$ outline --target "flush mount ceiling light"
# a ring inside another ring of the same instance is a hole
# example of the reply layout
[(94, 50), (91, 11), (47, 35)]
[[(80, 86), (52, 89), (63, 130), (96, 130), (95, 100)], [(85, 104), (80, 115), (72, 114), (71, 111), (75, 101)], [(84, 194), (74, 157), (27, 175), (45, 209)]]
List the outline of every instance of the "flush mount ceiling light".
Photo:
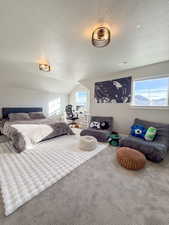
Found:
[(96, 47), (101, 48), (99, 47), (104, 47), (106, 46), (110, 43), (111, 35), (109, 28), (108, 28), (104, 26), (100, 26), (94, 30), (92, 34), (92, 44)]
[(129, 63), (126, 61), (122, 61), (124, 62), (119, 63), (119, 65), (125, 65)]
[(51, 70), (51, 69), (50, 65), (46, 64), (39, 64), (39, 70), (43, 71), (44, 72), (50, 72)]

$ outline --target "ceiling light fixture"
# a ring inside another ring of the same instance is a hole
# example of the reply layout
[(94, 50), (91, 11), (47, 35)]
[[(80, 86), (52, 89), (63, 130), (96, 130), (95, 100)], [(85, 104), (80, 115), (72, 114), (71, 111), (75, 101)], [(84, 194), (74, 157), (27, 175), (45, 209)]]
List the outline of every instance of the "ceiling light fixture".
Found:
[(129, 63), (126, 61), (124, 61), (118, 64), (121, 66), (126, 65)]
[(100, 48), (103, 47), (107, 46), (110, 42), (111, 38), (111, 34), (109, 28), (108, 28), (104, 26), (100, 26), (94, 30), (92, 34), (92, 42), (93, 46)]
[(39, 70), (43, 71), (44, 72), (50, 72), (51, 70), (51, 69), (50, 65), (46, 64), (39, 64)]

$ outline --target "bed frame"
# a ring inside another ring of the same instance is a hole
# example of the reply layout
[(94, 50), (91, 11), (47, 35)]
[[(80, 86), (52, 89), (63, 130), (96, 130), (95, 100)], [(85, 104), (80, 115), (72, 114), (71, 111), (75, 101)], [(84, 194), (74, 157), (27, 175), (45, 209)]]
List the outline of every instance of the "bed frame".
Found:
[(2, 118), (5, 119), (9, 119), (8, 115), (11, 113), (22, 113), (37, 112), (42, 112), (43, 110), (43, 108), (39, 107), (32, 107), (34, 108), (28, 107), (4, 107), (6, 108), (2, 108)]

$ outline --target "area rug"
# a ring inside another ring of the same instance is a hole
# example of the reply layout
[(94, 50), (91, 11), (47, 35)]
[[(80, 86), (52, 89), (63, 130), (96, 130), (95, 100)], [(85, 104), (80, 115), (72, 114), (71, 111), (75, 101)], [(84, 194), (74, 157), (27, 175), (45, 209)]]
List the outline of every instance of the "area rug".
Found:
[(97, 148), (93, 151), (89, 152), (83, 152), (78, 149), (78, 137), (72, 136), (64, 136), (45, 143), (39, 144), (35, 149), (30, 151), (26, 151), (20, 154), (16, 153), (15, 152), (10, 143), (11, 142), (0, 143), (0, 185), (3, 201), (4, 203), (5, 215), (8, 216), (25, 203), (27, 202), (68, 174), (76, 168), (91, 158), (104, 149), (106, 145), (102, 144), (98, 144)]

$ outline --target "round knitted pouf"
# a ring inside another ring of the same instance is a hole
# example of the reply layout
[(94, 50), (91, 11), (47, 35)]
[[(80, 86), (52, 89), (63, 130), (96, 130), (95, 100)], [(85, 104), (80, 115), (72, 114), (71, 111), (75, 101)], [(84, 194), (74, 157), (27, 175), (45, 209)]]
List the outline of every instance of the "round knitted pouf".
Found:
[(138, 170), (144, 168), (146, 161), (146, 159), (144, 155), (140, 152), (134, 149), (133, 149), (126, 147), (122, 147), (117, 150), (117, 159), (118, 161), (121, 165), (122, 166), (127, 169), (134, 170)]
[(80, 149), (86, 151), (91, 151), (95, 149), (97, 145), (97, 139), (91, 136), (81, 136), (80, 138), (79, 145)]

